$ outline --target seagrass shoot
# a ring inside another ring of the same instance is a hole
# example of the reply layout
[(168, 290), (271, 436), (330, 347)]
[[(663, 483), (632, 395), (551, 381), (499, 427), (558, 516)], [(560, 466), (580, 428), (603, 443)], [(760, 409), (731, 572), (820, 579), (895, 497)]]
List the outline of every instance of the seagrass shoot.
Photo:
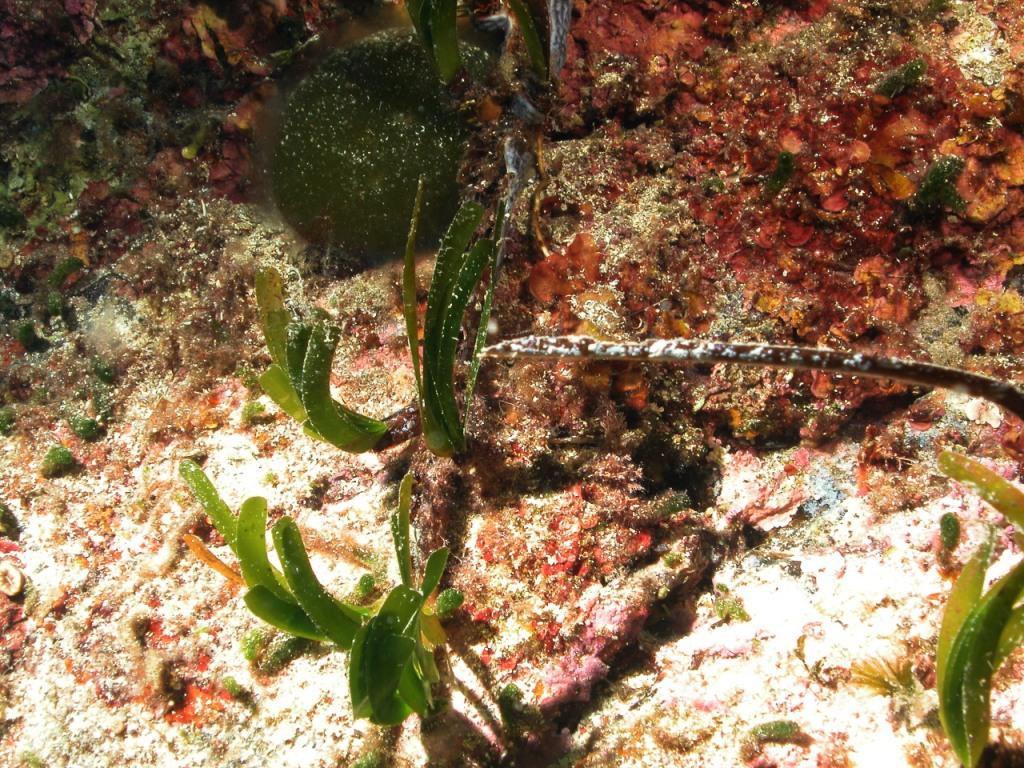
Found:
[[(991, 693), (993, 676), (1024, 639), (1024, 560), (985, 590), (985, 578), (994, 549), (993, 532), (987, 538), (963, 568), (949, 594), (937, 642), (936, 669), (940, 721), (954, 752), (963, 765), (973, 768), (978, 764), (987, 745), (991, 720)], [(1018, 543), (1024, 540), (1024, 492), (983, 464), (952, 451), (943, 451), (938, 458), (939, 468), (948, 476), (969, 487), (1013, 525)]]
[(268, 624), (292, 636), (332, 645), (349, 652), (348, 666), (349, 690), (353, 715), (380, 725), (396, 725), (413, 713), (426, 716), (436, 705), (431, 687), (441, 680), (433, 651), (447, 641), (439, 616), (456, 609), (462, 598), (454, 589), (437, 593), (450, 553), (445, 546), (430, 553), (418, 579), (413, 567), (410, 513), (413, 478), (408, 474), (400, 484), (398, 508), (391, 517), (391, 532), (401, 581), (370, 607), (348, 603), (332, 597), (319, 581), (311, 565), (299, 528), (291, 517), (281, 517), (270, 530), (280, 568), (271, 563), (266, 546), (267, 501), (261, 497), (249, 497), (241, 505), (238, 515), (232, 513), (202, 469), (192, 461), (183, 461), (179, 472), (238, 562), (238, 572), (215, 555), (195, 536), (185, 539), (190, 549), (202, 560), (231, 581), (247, 587), (243, 600), (251, 613)]
[[(466, 450), (465, 427), (477, 375), (493, 294), (493, 279), (488, 283), (465, 385), (465, 405), (460, 412), (455, 393), (456, 355), (460, 332), (472, 296), (486, 269), (493, 270), (502, 234), (503, 210), (499, 204), (492, 236), (471, 241), (484, 216), (483, 206), (471, 201), (463, 203), (441, 241), (429, 290), (422, 333), (424, 349), (420, 355), (415, 272), (415, 247), (419, 212), (424, 190), (421, 184), (417, 193), (405, 252), (403, 275), (403, 310), (417, 389), (417, 409), (426, 445), (436, 454), (446, 456)], [(328, 380), (341, 331), (323, 313), (313, 312), (308, 319), (294, 315), (285, 307), (282, 276), (274, 267), (259, 270), (256, 277), (256, 295), (263, 332), (272, 363), (258, 379), (266, 394), (287, 414), (300, 423), (308, 436), (349, 452), (362, 452), (391, 445), (398, 436), (389, 433), (389, 422), (364, 415), (331, 398)]]

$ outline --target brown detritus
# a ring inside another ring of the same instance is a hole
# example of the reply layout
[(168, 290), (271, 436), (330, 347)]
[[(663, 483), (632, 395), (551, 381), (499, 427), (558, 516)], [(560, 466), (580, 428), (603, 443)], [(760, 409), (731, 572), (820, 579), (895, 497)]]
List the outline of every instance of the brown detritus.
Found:
[(306, 507), (312, 509), (322, 509), (326, 496), (330, 488), (330, 479), (325, 476), (321, 476), (310, 479), (305, 495), (300, 500), (301, 504)]
[(916, 446), (909, 444), (901, 426), (894, 425), (884, 433), (876, 425), (867, 425), (858, 460), (863, 465), (880, 466), (891, 472), (901, 472), (916, 461), (917, 454)]
[(26, 620), (26, 613), (22, 603), (5, 595), (0, 598), (0, 669), (5, 673), (9, 673), (14, 669), (22, 655), (26, 645), (30, 641), (29, 630), (29, 624)]
[(414, 455), (409, 470), (415, 479), (412, 523), (415, 528), (421, 557), (441, 546), (458, 546), (458, 532), (464, 531), (471, 508), (466, 506), (468, 501), (463, 488), (463, 479), (459, 470), (451, 461), (440, 459), (421, 447)]
[(401, 444), (418, 436), (421, 432), (420, 414), (417, 405), (412, 405), (395, 412), (384, 420), (387, 422), (387, 430), (374, 448), (375, 451), (381, 451)]

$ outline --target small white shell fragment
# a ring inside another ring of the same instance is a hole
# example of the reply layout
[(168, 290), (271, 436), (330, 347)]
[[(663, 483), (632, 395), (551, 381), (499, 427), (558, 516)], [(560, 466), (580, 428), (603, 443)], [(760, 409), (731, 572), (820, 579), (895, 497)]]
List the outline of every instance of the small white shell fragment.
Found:
[(963, 414), (976, 423), (983, 423), (993, 428), (999, 427), (1002, 422), (1002, 417), (997, 407), (979, 398), (971, 398), (962, 407)]
[(8, 560), (0, 560), (0, 592), (10, 597), (14, 597), (20, 594), (24, 588), (25, 580), (24, 574), (18, 567)]

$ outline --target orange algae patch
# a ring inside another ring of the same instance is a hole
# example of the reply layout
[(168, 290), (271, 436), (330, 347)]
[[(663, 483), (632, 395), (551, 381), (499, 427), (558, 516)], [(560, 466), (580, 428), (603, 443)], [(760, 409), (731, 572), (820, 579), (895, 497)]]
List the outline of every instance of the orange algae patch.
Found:
[(178, 636), (166, 634), (163, 629), (163, 623), (161, 619), (154, 618), (149, 621), (145, 636), (147, 647), (160, 648), (165, 648), (169, 647), (178, 640)]

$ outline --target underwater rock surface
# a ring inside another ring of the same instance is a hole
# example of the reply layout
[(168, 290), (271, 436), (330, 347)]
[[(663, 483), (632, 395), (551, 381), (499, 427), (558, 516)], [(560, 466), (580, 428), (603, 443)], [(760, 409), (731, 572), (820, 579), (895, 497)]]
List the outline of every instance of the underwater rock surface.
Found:
[(373, 260), (398, 254), (404, 245), (418, 178), (424, 177), (425, 194), (419, 238), (423, 246), (437, 240), (455, 211), (458, 199), (456, 172), (466, 136), (466, 127), (454, 108), (430, 61), (411, 32), (395, 30), (379, 33), (333, 54), (297, 88), (288, 101), (280, 141), (274, 153), (271, 167), (273, 197), (284, 218), (304, 236)]
[[(0, 194), (0, 569), (18, 569), (21, 595), (0, 594), (0, 765), (97, 766), (523, 766), (731, 768), (957, 767), (936, 719), (935, 640), (953, 578), (997, 525), (995, 577), (1022, 558), (1003, 518), (937, 472), (936, 451), (958, 446), (1010, 479), (1023, 476), (1022, 423), (973, 398), (848, 377), (718, 367), (484, 362), (470, 415), (471, 450), (458, 461), (436, 458), (418, 442), (357, 456), (316, 444), (257, 387), (268, 358), (252, 293), (254, 270), (273, 264), (286, 278), (297, 307), (329, 312), (342, 331), (329, 387), (336, 398), (373, 417), (402, 412), (416, 397), (398, 263), (320, 273), (321, 254), (262, 211), (263, 189), (247, 190), (266, 144), (253, 142), (280, 67), (314, 35), (362, 40), (380, 2), (337, 0), (149, 5), (129, 0), (45, 4), (0, 0), (0, 30)], [(909, 356), (1024, 381), (1024, 11), (1014, 0), (880, 3), (876, 0), (747, 2), (575, 0), (565, 63), (553, 95), (481, 88), (459, 175), (481, 199), (498, 193), (498, 138), (528, 95), (546, 120), (514, 145), (543, 159), (545, 173), (522, 172), (523, 195), (510, 214), (504, 265), (493, 296), (494, 341), (532, 334), (583, 333), (619, 340), (686, 338), (798, 342)], [(354, 720), (348, 700), (348, 655), (276, 634), (248, 611), (239, 586), (191, 555), (187, 533), (233, 569), (238, 560), (182, 486), (177, 465), (194, 456), (233, 509), (253, 494), (300, 525), (315, 572), (331, 595), (350, 600), (371, 576), (381, 593), (399, 580), (387, 527), (400, 473), (414, 473), (415, 562), (443, 544), (452, 550), (443, 585), (463, 591), (465, 602), (448, 621), (441, 713), (388, 730)], [(1017, 650), (994, 682), (989, 766), (1024, 764), (1024, 650)], [(353, 145), (332, 129), (300, 159), (322, 167), (324, 189), (352, 193), (323, 158)], [(385, 210), (401, 252), (409, 205)], [(418, 313), (435, 264), (417, 259)], [(43, 465), (53, 448), (75, 460), (66, 475)], [(513, 28), (508, 59), (532, 76)], [(943, 541), (943, 520), (959, 520), (959, 545)], [(999, 86), (978, 78), (1001, 66)]]

